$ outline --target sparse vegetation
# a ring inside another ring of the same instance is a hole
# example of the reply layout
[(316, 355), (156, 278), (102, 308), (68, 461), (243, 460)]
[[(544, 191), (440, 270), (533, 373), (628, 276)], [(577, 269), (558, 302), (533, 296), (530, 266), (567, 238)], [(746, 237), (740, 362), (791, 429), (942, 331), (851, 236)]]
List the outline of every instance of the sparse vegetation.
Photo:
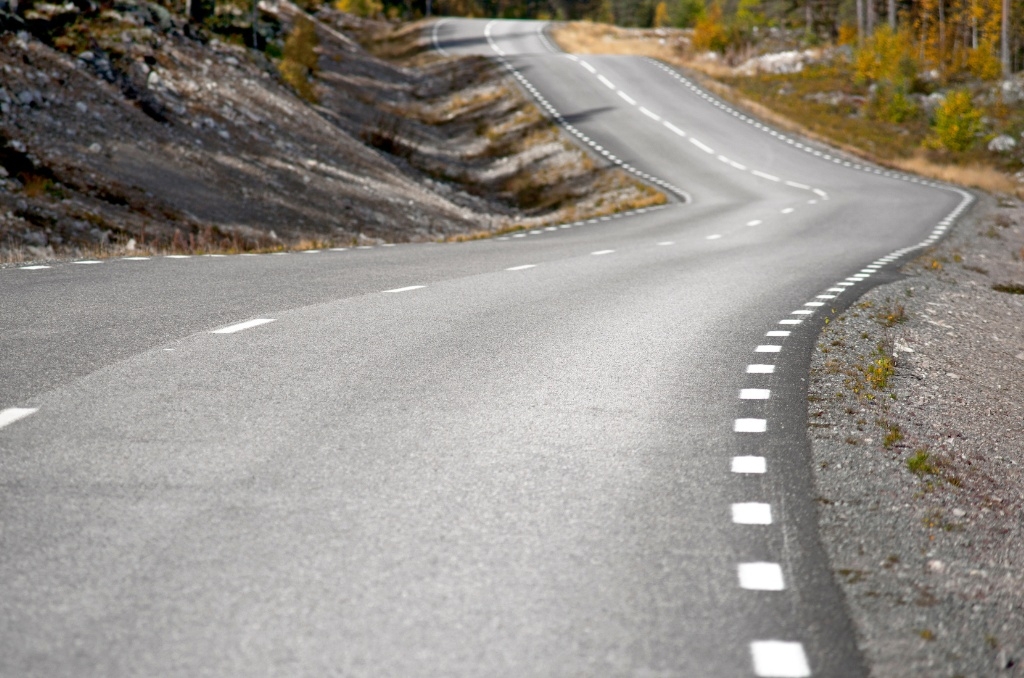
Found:
[(303, 14), (298, 14), (292, 29), (285, 41), (282, 60), (278, 66), (282, 79), (300, 96), (307, 101), (315, 104), (318, 100), (313, 84), (313, 79), (318, 69), (318, 59), (315, 49), (319, 43), (314, 22)]
[(1016, 283), (1001, 283), (992, 285), (992, 289), (996, 291), (1011, 294), (1020, 295), (1024, 294), (1024, 284)]
[(911, 457), (906, 460), (907, 467), (910, 472), (918, 476), (933, 475), (938, 475), (938, 470), (932, 463), (927, 448), (919, 448)]

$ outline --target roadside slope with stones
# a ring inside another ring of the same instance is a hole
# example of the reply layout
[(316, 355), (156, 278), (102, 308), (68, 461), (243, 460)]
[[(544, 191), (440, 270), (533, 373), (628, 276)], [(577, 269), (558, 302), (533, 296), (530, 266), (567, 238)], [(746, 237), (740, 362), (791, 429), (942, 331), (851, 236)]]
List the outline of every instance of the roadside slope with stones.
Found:
[(985, 197), (942, 243), (902, 267), (903, 279), (875, 288), (825, 326), (813, 361), (808, 407), (822, 534), (836, 577), (846, 596), (872, 675), (880, 678), (1024, 676), (1024, 419), (1024, 210), (1014, 201)]
[[(275, 65), (260, 52), (217, 40), (153, 2), (119, 0), (96, 6), (96, 12), (77, 23), (74, 43), (23, 31), (0, 34), (0, 262), (137, 251), (237, 251), (369, 242), (442, 239), (565, 218), (568, 203), (603, 212), (660, 200), (651, 189), (621, 177), (550, 133), (530, 113), (531, 105), (509, 81), (474, 59), (454, 59), (433, 68), (401, 68), (372, 56), (332, 25), (338, 14), (328, 10), (317, 26), (321, 73), (315, 84), (321, 103), (306, 102), (280, 82)], [(262, 8), (286, 26), (299, 10), (287, 3)], [(373, 126), (399, 132), (394, 146), (382, 148)], [(544, 177), (560, 192), (548, 196), (525, 178)], [(403, 149), (401, 137), (410, 128), (417, 137)], [(422, 120), (434, 110), (443, 112), (437, 120)]]

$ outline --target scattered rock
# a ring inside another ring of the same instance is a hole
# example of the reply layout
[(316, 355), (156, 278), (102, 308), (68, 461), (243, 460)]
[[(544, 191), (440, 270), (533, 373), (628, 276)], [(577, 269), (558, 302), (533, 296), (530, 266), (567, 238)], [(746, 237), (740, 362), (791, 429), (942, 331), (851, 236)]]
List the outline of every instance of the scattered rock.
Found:
[(1016, 147), (1017, 143), (1013, 137), (1006, 135), (998, 135), (989, 142), (988, 147), (989, 151), (1005, 153), (1011, 151)]

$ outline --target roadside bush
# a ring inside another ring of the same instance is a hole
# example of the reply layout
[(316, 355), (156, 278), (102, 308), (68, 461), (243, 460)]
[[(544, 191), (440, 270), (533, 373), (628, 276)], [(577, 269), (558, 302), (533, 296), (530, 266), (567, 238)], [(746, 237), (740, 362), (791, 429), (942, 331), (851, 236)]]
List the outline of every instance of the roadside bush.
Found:
[(903, 30), (895, 31), (886, 24), (881, 27), (865, 41), (863, 46), (856, 51), (854, 62), (854, 80), (861, 84), (868, 82), (888, 82), (894, 85), (908, 87), (913, 81), (919, 69), (911, 35)]
[(381, 16), (383, 12), (383, 3), (379, 0), (335, 0), (334, 7), (340, 11), (358, 16), (372, 18)]
[(706, 8), (703, 0), (680, 0), (678, 6), (675, 22), (675, 26), (681, 28), (687, 28), (694, 27), (699, 20), (706, 14)]
[(652, 27), (659, 28), (667, 26), (670, 24), (668, 8), (665, 1), (661, 0), (655, 7), (652, 20)]
[(317, 99), (310, 77), (317, 72), (317, 57), (315, 49), (319, 42), (313, 21), (304, 15), (299, 15), (285, 42), (282, 60), (278, 67), (282, 79), (296, 91), (302, 98), (315, 103)]
[(716, 1), (695, 23), (692, 44), (694, 49), (700, 51), (708, 51), (723, 52), (729, 44), (728, 32), (723, 20), (722, 6)]
[(876, 120), (895, 123), (901, 123), (911, 119), (918, 113), (918, 107), (908, 95), (905, 86), (893, 86), (888, 83), (880, 83), (868, 103), (867, 112), (869, 117)]
[(1002, 75), (1002, 66), (996, 46), (989, 40), (985, 39), (980, 42), (977, 48), (969, 51), (967, 59), (967, 66), (970, 73), (979, 79), (989, 81), (999, 79)]
[(929, 147), (957, 152), (964, 152), (973, 145), (982, 130), (981, 113), (973, 104), (970, 93), (965, 90), (950, 91), (936, 110), (932, 130), (932, 136), (925, 142)]

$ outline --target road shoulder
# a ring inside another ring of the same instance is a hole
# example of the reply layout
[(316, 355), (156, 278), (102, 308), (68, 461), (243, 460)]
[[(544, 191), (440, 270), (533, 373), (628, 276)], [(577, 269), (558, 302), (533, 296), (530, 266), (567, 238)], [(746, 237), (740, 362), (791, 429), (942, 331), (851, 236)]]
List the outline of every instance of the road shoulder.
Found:
[(873, 677), (1024, 675), (1024, 538), (1024, 398), (1020, 398), (1024, 367), (1024, 212), (1019, 205), (985, 197), (943, 242), (903, 266), (900, 280), (874, 288), (826, 325), (812, 360), (808, 410), (821, 534), (836, 578), (844, 592)]

